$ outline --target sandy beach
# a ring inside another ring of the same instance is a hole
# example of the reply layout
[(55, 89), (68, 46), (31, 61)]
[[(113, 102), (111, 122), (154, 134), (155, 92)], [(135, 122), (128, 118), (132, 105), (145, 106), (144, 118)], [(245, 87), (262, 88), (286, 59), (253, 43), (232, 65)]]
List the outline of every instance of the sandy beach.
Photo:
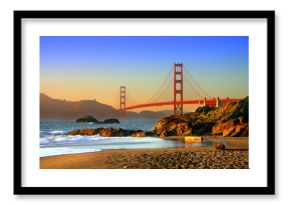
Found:
[(227, 144), (225, 150), (216, 150), (214, 146), (204, 147), (189, 147), (173, 148), (151, 149), (119, 150), (109, 150), (107, 151), (65, 155), (45, 157), (40, 157), (40, 168), (43, 169), (248, 169), (248, 137), (223, 138), (219, 137), (205, 137), (205, 139), (212, 139), (213, 141), (217, 141), (221, 140)]

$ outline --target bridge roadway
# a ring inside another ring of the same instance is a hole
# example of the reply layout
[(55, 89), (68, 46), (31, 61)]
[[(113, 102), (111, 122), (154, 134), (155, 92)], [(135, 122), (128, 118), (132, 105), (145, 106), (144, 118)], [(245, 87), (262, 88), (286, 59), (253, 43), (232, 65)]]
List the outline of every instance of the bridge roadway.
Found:
[[(165, 102), (161, 102), (147, 103), (141, 104), (125, 107), (127, 108), (119, 109), (121, 111), (136, 109), (140, 108), (158, 106), (173, 105), (174, 103), (174, 101), (163, 101)], [(208, 105), (212, 107), (216, 107), (217, 101), (217, 99), (210, 99), (208, 100), (190, 100), (176, 101), (176, 104), (197, 104), (204, 105), (204, 104)], [(235, 99), (224, 98), (226, 99), (219, 99), (219, 104), (223, 104), (229, 102), (237, 102), (241, 100), (242, 99), (233, 98)], [(205, 103), (203, 102), (205, 101)]]

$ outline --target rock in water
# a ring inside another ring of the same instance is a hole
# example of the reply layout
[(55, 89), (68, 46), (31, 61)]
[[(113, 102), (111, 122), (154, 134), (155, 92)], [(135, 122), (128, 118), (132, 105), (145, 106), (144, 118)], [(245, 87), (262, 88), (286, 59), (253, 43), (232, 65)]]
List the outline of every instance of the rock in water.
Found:
[(120, 123), (118, 119), (116, 119), (110, 118), (112, 119), (107, 119), (102, 122), (103, 123), (109, 123), (107, 124), (112, 123)]
[(105, 137), (125, 136), (134, 136), (139, 137), (152, 136), (152, 132), (145, 132), (141, 130), (127, 130), (120, 128), (87, 128), (89, 129), (73, 130), (67, 133), (67, 135), (86, 135), (84, 136), (99, 135)]
[(76, 122), (90, 122), (99, 123), (99, 121), (92, 116), (90, 115), (86, 115), (76, 120)]
[(67, 133), (67, 135), (86, 135), (90, 136), (91, 135), (95, 135), (99, 134), (99, 132), (104, 128), (100, 128), (92, 129), (94, 128), (90, 128), (88, 129), (78, 130), (74, 130)]
[(222, 143), (217, 143), (215, 146), (216, 149), (219, 150), (225, 150), (225, 145), (221, 144)]
[(103, 122), (99, 121), (92, 116), (90, 115), (86, 115), (76, 120), (76, 122), (90, 122), (98, 124), (107, 124), (116, 123), (120, 123), (118, 119), (112, 119), (114, 118), (109, 119), (105, 119)]

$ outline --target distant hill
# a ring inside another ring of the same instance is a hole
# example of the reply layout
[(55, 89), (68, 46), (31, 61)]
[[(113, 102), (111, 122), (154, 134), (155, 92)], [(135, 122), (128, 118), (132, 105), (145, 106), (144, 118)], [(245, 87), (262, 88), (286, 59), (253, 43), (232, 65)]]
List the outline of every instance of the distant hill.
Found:
[[(76, 119), (84, 115), (88, 114), (93, 116), (98, 119), (110, 118), (114, 117), (119, 118), (119, 111), (108, 105), (100, 103), (94, 100), (69, 101), (57, 99), (52, 98), (42, 93), (40, 95), (40, 119)], [(126, 112), (126, 118), (159, 118), (164, 117), (170, 115), (173, 111), (160, 111), (156, 112), (150, 111), (143, 111), (139, 113), (135, 112)]]

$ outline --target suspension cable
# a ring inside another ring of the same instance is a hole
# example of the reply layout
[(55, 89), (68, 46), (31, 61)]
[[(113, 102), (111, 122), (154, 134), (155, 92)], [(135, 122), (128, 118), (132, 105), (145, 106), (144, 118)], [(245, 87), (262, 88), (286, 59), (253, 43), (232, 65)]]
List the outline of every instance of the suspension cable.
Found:
[(169, 78), (173, 70), (173, 66), (170, 71), (167, 75), (165, 79), (162, 83), (158, 90), (157, 89), (157, 93), (156, 91), (153, 96), (146, 101), (147, 102), (151, 102), (154, 98), (155, 100), (155, 98), (159, 93), (159, 96), (160, 96), (159, 92), (160, 94), (160, 92), (163, 87), (164, 86), (166, 82)]
[(191, 87), (195, 92), (196, 93), (203, 99), (205, 97), (203, 96), (198, 92), (187, 78), (188, 77), (184, 76), (184, 79), (188, 82)]
[(203, 93), (205, 93), (207, 97), (211, 98), (211, 97), (198, 83), (193, 77), (189, 71), (184, 67), (185, 72), (186, 72), (193, 81)]
[(167, 85), (159, 95), (160, 96), (158, 96), (155, 98), (154, 99), (156, 100), (160, 98), (165, 92), (168, 88), (173, 82), (173, 79), (171, 79)]
[(138, 101), (134, 100), (136, 99), (131, 96), (133, 95), (130, 95), (130, 94), (127, 89), (126, 92), (128, 99), (132, 101), (133, 104), (139, 104)]

